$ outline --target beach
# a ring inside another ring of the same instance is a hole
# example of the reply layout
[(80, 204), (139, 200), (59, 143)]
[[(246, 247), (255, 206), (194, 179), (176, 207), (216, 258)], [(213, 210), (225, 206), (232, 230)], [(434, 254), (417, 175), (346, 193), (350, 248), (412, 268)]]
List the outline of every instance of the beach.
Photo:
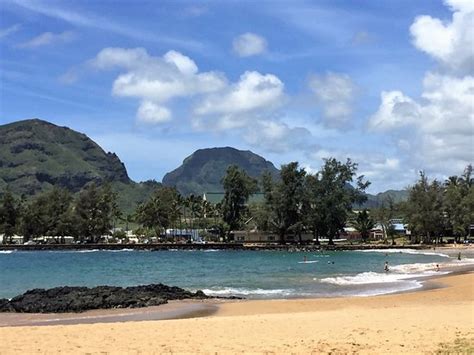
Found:
[(46, 326), (0, 327), (0, 353), (133, 353), (138, 354), (161, 353), (236, 353), (241, 352), (266, 353), (433, 353), (437, 351), (470, 353), (474, 350), (474, 274), (470, 272), (430, 280), (424, 290), (383, 296), (313, 299), (235, 301), (218, 304), (218, 312), (204, 317), (168, 320)]

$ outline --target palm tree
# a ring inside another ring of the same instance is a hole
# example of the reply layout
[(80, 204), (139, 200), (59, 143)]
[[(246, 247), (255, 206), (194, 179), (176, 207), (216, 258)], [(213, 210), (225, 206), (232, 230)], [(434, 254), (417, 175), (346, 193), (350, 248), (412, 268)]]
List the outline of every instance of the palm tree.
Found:
[(374, 220), (371, 218), (366, 208), (357, 214), (357, 215), (352, 222), (353, 227), (360, 233), (362, 238), (364, 242), (367, 241), (368, 238), (370, 234), (370, 231), (374, 228), (375, 224)]

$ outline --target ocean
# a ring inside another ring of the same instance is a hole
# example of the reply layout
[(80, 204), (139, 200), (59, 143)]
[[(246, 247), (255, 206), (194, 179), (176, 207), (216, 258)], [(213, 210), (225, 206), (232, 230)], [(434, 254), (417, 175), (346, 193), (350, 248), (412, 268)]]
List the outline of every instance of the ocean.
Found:
[[(206, 294), (221, 296), (241, 296), (247, 298), (273, 298), (367, 296), (397, 292), (420, 288), (424, 279), (430, 276), (446, 273), (443, 265), (469, 263), (472, 259), (460, 261), (438, 252), (394, 249), (369, 251), (305, 252), (261, 251), (198, 250), (188, 251), (137, 251), (124, 249), (115, 251), (90, 250), (78, 251), (0, 251), (0, 298), (11, 298), (32, 288), (49, 288), (59, 286), (94, 286), (101, 285), (124, 286), (158, 283), (182, 287), (191, 290), (203, 290)], [(384, 271), (385, 260), (389, 263), (389, 272)], [(440, 272), (435, 270), (436, 264), (442, 265)]]

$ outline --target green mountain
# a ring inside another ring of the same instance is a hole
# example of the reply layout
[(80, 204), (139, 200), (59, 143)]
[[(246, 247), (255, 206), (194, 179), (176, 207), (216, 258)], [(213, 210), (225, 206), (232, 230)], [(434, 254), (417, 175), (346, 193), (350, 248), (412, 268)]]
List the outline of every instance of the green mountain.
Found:
[(383, 203), (387, 201), (390, 198), (396, 203), (408, 200), (409, 190), (388, 190), (377, 194), (367, 194), (367, 201), (360, 206), (356, 206), (356, 208), (374, 208), (381, 207)]
[(14, 194), (27, 198), (56, 186), (64, 187), (74, 193), (79, 191), (88, 184), (93, 182), (101, 184), (107, 181), (111, 183), (114, 190), (118, 191), (120, 198), (119, 203), (127, 210), (131, 209), (133, 204), (144, 199), (157, 183), (137, 184), (129, 178), (125, 167), (116, 154), (104, 151), (101, 147), (85, 135), (65, 127), (60, 127), (48, 122), (37, 119), (31, 119), (12, 123), (0, 126), (0, 192), (8, 185)]
[(163, 179), (163, 185), (176, 187), (180, 193), (184, 195), (195, 194), (202, 194), (206, 192), (223, 192), (221, 181), (229, 165), (236, 165), (247, 172), (252, 177), (259, 179), (263, 172), (268, 171), (277, 178), (279, 171), (273, 164), (262, 157), (250, 151), (244, 151), (229, 147), (222, 148), (216, 148), (202, 149), (198, 150), (184, 160), (181, 166), (165, 175)]

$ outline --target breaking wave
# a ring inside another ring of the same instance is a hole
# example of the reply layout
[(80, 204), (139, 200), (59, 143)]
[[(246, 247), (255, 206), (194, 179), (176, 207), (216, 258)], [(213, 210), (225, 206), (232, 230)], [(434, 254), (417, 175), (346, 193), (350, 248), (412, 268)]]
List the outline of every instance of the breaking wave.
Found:
[(355, 250), (359, 252), (372, 253), (370, 252), (379, 253), (388, 253), (386, 254), (395, 253), (409, 254), (416, 255), (438, 256), (449, 258), (449, 255), (441, 253), (431, 252), (427, 251), (423, 251), (412, 249), (400, 249), (395, 248), (391, 249), (375, 249), (359, 250)]

